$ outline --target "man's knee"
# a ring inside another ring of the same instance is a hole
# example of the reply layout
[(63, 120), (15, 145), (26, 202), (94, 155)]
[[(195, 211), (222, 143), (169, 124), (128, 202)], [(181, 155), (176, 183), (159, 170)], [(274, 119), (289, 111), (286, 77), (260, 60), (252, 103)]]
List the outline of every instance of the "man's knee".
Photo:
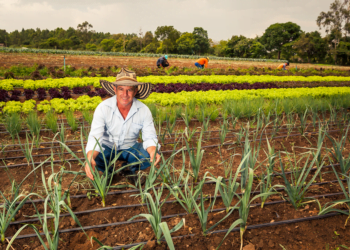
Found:
[(149, 158), (150, 156), (148, 152), (143, 148), (143, 144), (141, 143), (136, 143), (132, 148), (135, 150), (138, 156), (138, 157), (140, 160), (145, 158)]

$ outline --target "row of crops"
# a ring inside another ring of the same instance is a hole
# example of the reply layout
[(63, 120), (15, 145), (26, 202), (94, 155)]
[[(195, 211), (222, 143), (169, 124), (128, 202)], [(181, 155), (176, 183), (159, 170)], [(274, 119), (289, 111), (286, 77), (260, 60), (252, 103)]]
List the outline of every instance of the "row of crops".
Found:
[[(350, 87), (316, 87), (318, 88), (270, 89), (238, 90), (224, 90), (215, 91), (211, 90), (204, 92), (187, 92), (183, 91), (179, 93), (152, 93), (143, 103), (148, 105), (171, 106), (169, 107), (185, 105), (192, 103), (196, 105), (209, 104), (222, 105), (230, 101), (235, 101), (242, 100), (249, 103), (254, 103), (255, 99), (264, 106), (264, 103), (269, 106), (279, 102), (279, 100), (288, 100), (295, 99), (304, 104), (308, 100), (312, 99), (316, 101), (325, 101), (331, 99), (339, 101), (349, 99), (350, 93)], [(33, 100), (0, 102), (0, 107), (4, 113), (22, 112), (27, 113), (33, 110), (43, 111), (45, 113), (52, 109), (56, 112), (60, 113), (66, 110), (76, 111), (89, 110), (94, 110), (102, 100), (101, 96), (90, 97), (86, 95), (82, 95), (76, 99), (72, 98), (67, 99), (61, 98), (54, 98), (50, 100), (43, 100), (38, 104)]]
[[(325, 216), (337, 216), (339, 227), (330, 229), (346, 237), (348, 233), (343, 227), (349, 214), (350, 198), (350, 159), (347, 146), (349, 116), (347, 110), (349, 98), (331, 98), (323, 100), (308, 98), (304, 99), (283, 99), (262, 109), (265, 100), (259, 99), (227, 102), (220, 108), (205, 104), (197, 105), (191, 101), (187, 106), (163, 110), (155, 106), (150, 106), (156, 124), (165, 123), (157, 128), (162, 148), (162, 162), (157, 166), (152, 165), (144, 176), (146, 180), (144, 185), (134, 183), (120, 184), (107, 176), (108, 170), (102, 175), (93, 170), (94, 180), (88, 179), (81, 167), (85, 165), (86, 157), (83, 143), (90, 129), (82, 127), (92, 122), (91, 112), (84, 112), (85, 125), (78, 123), (72, 112), (65, 112), (65, 123), (51, 112), (47, 112), (44, 125), (36, 112), (22, 118), (16, 113), (11, 114), (0, 129), (0, 133), (11, 140), (0, 148), (3, 159), (2, 171), (6, 169), (9, 177), (5, 174), (0, 177), (2, 183), (13, 183), (12, 188), (6, 193), (1, 189), (3, 200), (1, 238), (7, 248), (11, 245), (16, 249), (24, 244), (30, 245), (30, 249), (42, 245), (48, 249), (74, 248), (73, 240), (80, 232), (80, 241), (87, 241), (86, 249), (91, 248), (91, 241), (105, 249), (139, 248), (145, 245), (145, 249), (179, 249), (183, 243), (178, 237), (191, 237), (186, 243), (190, 249), (196, 246), (190, 241), (204, 235), (203, 243), (218, 249), (242, 248), (255, 240), (249, 235), (254, 232), (253, 227), (276, 223), (296, 223), (301, 219), (306, 221), (316, 218), (323, 222)], [(24, 176), (20, 181), (5, 181), (20, 168)], [(113, 237), (103, 238), (89, 232), (102, 230)], [(294, 137), (301, 137), (307, 148), (302, 150), (297, 148), (305, 146), (299, 140), (295, 140), (292, 148), (289, 140)], [(112, 162), (105, 167), (112, 168), (116, 176), (121, 171)], [(52, 131), (43, 138), (43, 126)], [(105, 218), (109, 220), (104, 223), (92, 220)], [(78, 142), (75, 146), (71, 140), (75, 139), (78, 131)], [(319, 186), (324, 187), (322, 193), (313, 188)], [(221, 240), (212, 242), (217, 233)], [(213, 161), (212, 152), (219, 152)], [(38, 178), (32, 178), (35, 172), (39, 173)], [(286, 247), (287, 242), (277, 242)], [(260, 211), (265, 214), (257, 219)], [(279, 214), (277, 219), (271, 210)], [(216, 172), (210, 168), (215, 164)], [(147, 246), (153, 240), (155, 245)], [(249, 118), (245, 123), (242, 117)], [(56, 122), (56, 127), (49, 126)], [(77, 186), (76, 182), (85, 184)], [(140, 238), (140, 232), (145, 236)]]
[[(155, 84), (155, 88), (176, 88), (174, 83), (186, 85), (186, 88), (176, 93), (152, 93), (144, 102), (151, 110), (160, 146), (161, 162), (137, 173), (137, 182), (122, 175), (122, 168), (128, 166), (118, 161), (118, 157), (105, 164), (107, 170), (102, 174), (89, 164), (94, 180), (87, 178), (84, 170), (87, 160), (85, 146), (93, 119), (93, 111), (103, 100), (101, 96), (93, 96), (92, 92), (99, 92), (99, 78), (70, 78), (35, 81), (6, 80), (8, 90), (1, 89), (6, 101), (0, 103), (1, 113), (0, 181), (2, 185), (1, 192), (0, 222), (1, 249), (41, 248), (48, 249), (210, 249), (240, 249), (251, 244), (261, 248), (272, 245), (290, 249), (300, 242), (311, 242), (314, 249), (343, 246), (348, 247), (349, 231), (346, 226), (350, 215), (350, 185), (349, 126), (350, 87), (335, 87), (336, 82), (343, 83), (349, 81), (347, 77), (312, 77), (276, 78), (268, 76), (155, 77), (137, 79)], [(282, 82), (314, 82), (331, 84), (331, 87), (283, 88), (277, 85)], [(272, 87), (242, 90), (204, 89), (210, 86), (258, 86), (256, 83)], [(28, 99), (23, 102), (11, 100), (20, 97), (22, 90)], [(295, 243), (295, 234), (302, 229), (309, 233), (302, 234)], [(35, 91), (41, 97), (39, 101), (31, 100)], [(204, 87), (193, 91), (185, 89), (192, 86)], [(318, 226), (325, 225), (332, 219), (332, 227)], [(288, 225), (292, 225), (294, 232), (287, 231)], [(322, 230), (322, 237), (312, 229)], [(83, 94), (72, 98), (73, 93)], [(116, 79), (111, 77), (106, 79), (112, 82)], [(271, 234), (265, 234), (266, 226)], [(142, 133), (137, 141), (142, 142)]]
[[(328, 76), (324, 77), (316, 76), (305, 77), (301, 76), (271, 76), (267, 75), (259, 76), (216, 76), (156, 76), (138, 77), (138, 82), (146, 82), (154, 84), (158, 84), (161, 83), (166, 85), (173, 83), (195, 84), (198, 83), (218, 83), (222, 84), (241, 83), (247, 83), (251, 84), (256, 83), (271, 83), (294, 82), (350, 82), (350, 77), (332, 76)], [(90, 86), (99, 87), (100, 85), (99, 80), (103, 79), (111, 82), (115, 81), (115, 77), (95, 77), (93, 78), (87, 77), (81, 78), (70, 78), (54, 79), (50, 78), (43, 80), (25, 80), (9, 79), (0, 81), (0, 89), (8, 90), (12, 90), (15, 88), (34, 89), (43, 88), (47, 89), (51, 88), (70, 87), (68, 88)]]
[[(87, 51), (65, 50), (40, 49), (23, 49), (9, 48), (3, 47), (5, 48), (0, 48), (0, 52), (13, 53), (41, 53), (54, 54), (77, 55), (84, 55), (107, 56), (120, 56), (143, 57), (159, 57), (164, 56), (164, 54), (142, 53), (136, 53), (114, 52), (107, 52)], [(219, 60), (240, 61), (244, 61), (265, 62), (287, 62), (286, 60), (268, 59), (244, 58), (239, 58), (221, 57), (211, 56), (210, 59), (213, 60)], [(204, 56), (191, 55), (169, 54), (168, 55), (169, 58), (177, 58), (194, 59), (198, 59)]]

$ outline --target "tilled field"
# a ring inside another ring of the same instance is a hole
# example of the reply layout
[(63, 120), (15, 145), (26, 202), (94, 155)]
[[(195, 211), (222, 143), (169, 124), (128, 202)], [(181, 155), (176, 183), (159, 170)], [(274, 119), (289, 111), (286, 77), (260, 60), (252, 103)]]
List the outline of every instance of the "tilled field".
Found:
[[(149, 222), (140, 217), (133, 221), (127, 221), (132, 217), (141, 213), (148, 213), (147, 206), (142, 203), (137, 191), (132, 188), (116, 189), (112, 187), (128, 182), (124, 177), (118, 175), (113, 178), (112, 186), (106, 200), (106, 207), (102, 209), (100, 198), (89, 195), (92, 187), (87, 179), (82, 176), (77, 178), (71, 188), (71, 206), (87, 234), (86, 236), (71, 217), (66, 215), (67, 211), (62, 211), (63, 215), (60, 219), (60, 240), (59, 249), (98, 249), (98, 244), (86, 238), (93, 236), (105, 244), (120, 249), (125, 245), (146, 242), (144, 249), (167, 249), (166, 242), (158, 245)], [(296, 209), (286, 200), (287, 196), (283, 189), (266, 200), (264, 208), (260, 208), (260, 198), (253, 201), (247, 223), (248, 227), (244, 237), (243, 246), (251, 245), (258, 249), (297, 249), (326, 249), (327, 244), (332, 248), (340, 245), (349, 246), (349, 230), (344, 226), (347, 216), (340, 215), (312, 220), (319, 213), (319, 207), (315, 202), (307, 203)], [(172, 195), (161, 208), (163, 219), (172, 229), (181, 219), (185, 219), (185, 226), (173, 234), (175, 249), (216, 249), (230, 226), (239, 216), (238, 211), (234, 212), (207, 235), (203, 236), (197, 213), (188, 214)], [(199, 177), (201, 181), (207, 171), (214, 177), (226, 175), (220, 160), (229, 158), (232, 154), (239, 154), (234, 158), (232, 170), (234, 174), (241, 160), (244, 144), (237, 141), (237, 130), (226, 135), (225, 143), (231, 144), (218, 148), (220, 132), (216, 132), (218, 123), (212, 123), (211, 127), (214, 132), (204, 134), (202, 144), (205, 150)], [(261, 163), (265, 160), (268, 149), (266, 136), (276, 152), (295, 153), (302, 167), (306, 159), (300, 156), (318, 145), (318, 130), (310, 127), (302, 137), (296, 128), (288, 133), (283, 127), (276, 133), (267, 129), (263, 136), (257, 162)], [(345, 198), (330, 165), (334, 163), (339, 172), (335, 159), (331, 158), (333, 162), (326, 160), (325, 167), (312, 183), (306, 196), (317, 198), (322, 206), (329, 202)], [(0, 168), (1, 191), (8, 196), (11, 184), (6, 174), (13, 175), (18, 183), (33, 169), (32, 165), (26, 166), (23, 154), (19, 151), (12, 152), (21, 148), (8, 146), (1, 154), (9, 169)], [(10, 238), (25, 222), (34, 224), (42, 231), (39, 221), (27, 216), (35, 215), (34, 206), (30, 203), (23, 206), (8, 229), (5, 236)], [(33, 192), (43, 194), (44, 189), (41, 174), (42, 172), (46, 181), (52, 173), (50, 164), (46, 164), (27, 179), (23, 185), (23, 192), (29, 192), (33, 187)], [(15, 249), (43, 249), (40, 242), (31, 229), (25, 228), (12, 246)], [(218, 197), (208, 217), (207, 229), (226, 216), (224, 202)], [(54, 172), (58, 172), (63, 167), (68, 170), (79, 171), (83, 167), (75, 161), (63, 162), (58, 155), (54, 155)], [(205, 207), (207, 209), (215, 194), (215, 184), (206, 178), (202, 191), (206, 198)], [(220, 249), (238, 249), (240, 245), (239, 232), (231, 232)], [(37, 163), (49, 157), (42, 154), (58, 153), (59, 148), (51, 149), (51, 145), (44, 145), (32, 155)], [(329, 135), (338, 140), (345, 134), (346, 122), (345, 127), (329, 126)], [(181, 153), (174, 157), (174, 168), (179, 172), (183, 165)], [(173, 138), (167, 138), (161, 151), (171, 151), (174, 145)], [(64, 174), (62, 186), (65, 190), (73, 179), (73, 174)], [(321, 153), (322, 157), (329, 153), (326, 148), (331, 148), (332, 144), (326, 136)], [(271, 185), (284, 184), (283, 177), (276, 175)], [(44, 210), (43, 203), (39, 201), (34, 203), (41, 214)], [(45, 131), (42, 136), (48, 141), (52, 140), (53, 134)], [(80, 146), (75, 146), (73, 150), (79, 157), (83, 157)], [(252, 190), (259, 192), (259, 179), (255, 179)], [(350, 144), (346, 143), (343, 153), (346, 158), (349, 153)], [(165, 187), (161, 199), (164, 202), (169, 192)], [(189, 158), (186, 151), (185, 167), (189, 170)], [(192, 139), (192, 146), (196, 147), (198, 133)], [(261, 171), (261, 167), (257, 167), (254, 174), (259, 178)], [(283, 155), (281, 161), (287, 166), (288, 159)], [(191, 122), (191, 127), (201, 126), (199, 122)], [(239, 200), (235, 197), (230, 205), (234, 206)], [(277, 163), (275, 169), (276, 173), (282, 173)], [(313, 177), (315, 171), (311, 171), (306, 181)], [(171, 152), (164, 152), (165, 159), (170, 156)], [(259, 142), (252, 142), (250, 147), (256, 147)], [(22, 143), (25, 138), (24, 133), (20, 133)], [(343, 204), (338, 209), (348, 209)], [(180, 141), (177, 149), (184, 145)], [(71, 155), (66, 155), (65, 159), (71, 159)], [(179, 125), (177, 129), (182, 129), (184, 125)], [(71, 142), (70, 146), (80, 144)], [(6, 249), (6, 243), (0, 249)], [(157, 185), (158, 190), (164, 185)], [(7, 135), (6, 144), (10, 141)], [(242, 190), (238, 188), (238, 195)], [(11, 160), (10, 157), (19, 157)]]
[[(156, 67), (157, 58), (123, 57), (101, 56), (82, 56), (66, 55), (66, 65), (70, 65), (76, 67), (92, 67), (96, 68), (112, 66), (124, 67), (128, 67), (128, 66), (141, 68), (142, 67)], [(63, 67), (63, 55), (43, 54), (26, 54), (0, 53), (0, 67), (9, 67), (20, 64), (27, 66), (31, 66), (34, 64), (43, 64), (48, 67), (52, 67), (56, 66)], [(281, 63), (265, 62), (256, 62), (234, 61), (211, 60), (208, 67), (211, 68), (235, 68), (233, 69), (254, 67), (261, 68), (266, 67), (276, 68)], [(186, 67), (195, 67), (194, 65), (195, 59), (171, 59), (170, 57), (169, 62), (171, 66)], [(315, 65), (309, 64), (293, 64), (293, 67), (297, 66), (299, 68), (315, 68)], [(322, 68), (332, 68), (342, 70), (348, 70), (350, 67), (336, 66), (322, 66)]]

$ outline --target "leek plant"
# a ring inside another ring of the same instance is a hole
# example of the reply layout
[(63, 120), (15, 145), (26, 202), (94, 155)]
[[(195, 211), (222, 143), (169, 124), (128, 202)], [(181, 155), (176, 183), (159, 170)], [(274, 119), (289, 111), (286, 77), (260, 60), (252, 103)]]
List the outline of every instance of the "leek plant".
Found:
[(154, 156), (153, 162), (150, 162), (151, 166), (149, 168), (149, 172), (146, 179), (144, 184), (144, 188), (142, 190), (141, 183), (142, 182), (138, 182), (140, 193), (136, 195), (131, 195), (134, 196), (141, 196), (142, 203), (146, 201), (146, 195), (148, 192), (150, 190), (155, 186), (158, 184), (156, 182), (158, 178), (163, 172), (163, 168), (168, 168), (171, 163), (172, 163), (174, 158), (179, 152), (183, 150), (182, 148), (177, 151), (172, 153), (168, 159), (166, 161), (163, 154), (161, 154), (161, 160), (159, 164), (159, 168), (157, 169), (154, 165), (156, 156), (155, 158)]
[(162, 130), (161, 123), (159, 123), (158, 135), (162, 144), (166, 143), (165, 142), (165, 138), (166, 136), (167, 130), (164, 129), (163, 133)]
[(196, 117), (200, 123), (203, 123), (205, 118), (205, 115), (203, 110), (202, 109), (198, 109), (196, 112)]
[(65, 130), (64, 123), (62, 122), (58, 132), (55, 136), (53, 140), (53, 142), (58, 134), (58, 138), (61, 143), (60, 146), (60, 154), (59, 152), (61, 160), (64, 161), (65, 159), (64, 155), (65, 147), (62, 145), (65, 145), (66, 140), (65, 135)]
[(348, 125), (347, 129), (344, 135), (340, 140), (341, 141), (337, 141), (333, 138), (327, 133), (327, 136), (332, 143), (333, 149), (334, 150), (328, 149), (328, 150), (334, 158), (335, 159), (339, 162), (340, 166), (341, 173), (344, 175), (346, 175), (350, 169), (350, 156), (349, 154), (347, 158), (342, 156), (344, 155), (342, 154), (346, 149), (345, 145), (350, 125)]
[(31, 143), (30, 145), (28, 138), (28, 134), (26, 132), (26, 144), (25, 142), (22, 148), (22, 144), (18, 135), (17, 136), (19, 145), (23, 154), (25, 157), (27, 161), (28, 167), (30, 164), (31, 159), (32, 161), (32, 153), (34, 141), (34, 138)]
[[(142, 162), (138, 162), (131, 164), (126, 165), (119, 169), (115, 171), (115, 163), (118, 159), (122, 152), (122, 151), (118, 153), (117, 150), (114, 150), (113, 161), (111, 158), (109, 164), (107, 164), (106, 158), (103, 152), (102, 146), (97, 139), (93, 150), (94, 152), (97, 145), (98, 146), (103, 157), (105, 165), (105, 170), (101, 177), (96, 166), (93, 168), (91, 164), (90, 159), (88, 160), (84, 145), (82, 131), (81, 133), (81, 142), (82, 150), (85, 160), (84, 162), (65, 144), (59, 141), (58, 142), (63, 146), (65, 150), (78, 160), (81, 165), (84, 166), (86, 161), (94, 178), (92, 181), (89, 177), (88, 179), (94, 188), (96, 192), (101, 198), (102, 202), (102, 206), (105, 207), (106, 197), (110, 188), (113, 174), (117, 173), (123, 169), (132, 165), (140, 164)], [(84, 172), (67, 171), (65, 172), (79, 175), (86, 176), (86, 173)]]
[[(277, 185), (276, 186), (272, 186), (273, 176), (274, 173), (275, 159), (277, 156), (274, 150), (274, 147), (271, 147), (270, 143), (269, 143), (268, 139), (266, 139), (268, 148), (268, 153), (265, 152), (265, 153), (267, 157), (267, 162), (266, 171), (263, 170), (260, 179), (260, 184), (259, 182), (260, 189), (260, 193), (270, 193)], [(266, 201), (269, 196), (263, 196), (261, 199), (261, 208), (263, 208)]]
[(41, 127), (41, 123), (39, 119), (38, 118), (37, 113), (32, 111), (32, 112), (29, 113), (26, 119), (26, 121), (27, 123), (33, 139), (36, 138), (35, 143), (36, 141), (36, 147), (39, 148), (40, 135)]
[[(162, 158), (162, 159), (164, 163), (164, 167), (163, 167), (161, 172), (161, 176), (163, 180), (163, 183), (169, 183), (174, 186), (179, 186), (185, 171), (185, 163), (186, 159), (184, 151), (182, 149), (182, 155), (183, 161), (181, 170), (178, 176), (177, 173), (179, 172), (175, 167), (174, 160), (175, 154), (171, 155), (166, 162), (164, 158)], [(174, 147), (173, 151), (174, 153), (177, 145), (178, 144), (175, 144)]]
[(161, 108), (159, 108), (156, 114), (158, 115), (155, 118), (155, 123), (158, 124), (162, 124), (166, 119), (166, 111)]
[(241, 144), (242, 140), (242, 137), (243, 139), (245, 133), (245, 129), (243, 127), (241, 123), (240, 127), (241, 126), (238, 132), (236, 133), (234, 133), (236, 137), (237, 141), (235, 141), (239, 144)]
[[(242, 166), (241, 170), (242, 174), (241, 179), (242, 187), (245, 188), (245, 185), (247, 181), (249, 173), (249, 169), (254, 169), (257, 162), (260, 150), (263, 131), (261, 134), (260, 140), (258, 145), (256, 147), (256, 144), (252, 150), (251, 145), (249, 141), (249, 131), (247, 128), (246, 133), (245, 140), (242, 157)], [(243, 161), (244, 158), (247, 157), (247, 160)]]
[(87, 110), (83, 110), (82, 113), (83, 117), (86, 122), (91, 125), (92, 123), (93, 117), (93, 113), (91, 111)]
[[(298, 162), (294, 158), (295, 164), (294, 166), (289, 158), (289, 164), (291, 168), (291, 175), (290, 173), (291, 183), (286, 177), (284, 164), (283, 164), (281, 159), (281, 155), (279, 155), (279, 159), (282, 172), (282, 176), (284, 180), (284, 187), (286, 192), (288, 196), (288, 200), (294, 207), (296, 209), (299, 207), (304, 199), (309, 187), (313, 182), (316, 178), (324, 164), (324, 162), (321, 163), (319, 167), (309, 181), (307, 183), (306, 181), (314, 165), (317, 160), (317, 157), (313, 157), (313, 159), (310, 163), (310, 153), (303, 166), (299, 171)], [(321, 144), (314, 155), (317, 156), (321, 150)], [(301, 157), (300, 162), (306, 157)]]
[(216, 182), (215, 193), (214, 191), (215, 196), (215, 200), (219, 190), (219, 192), (222, 198), (222, 200), (226, 208), (226, 213), (228, 213), (231, 207), (231, 203), (234, 197), (239, 186), (239, 184), (237, 181), (239, 171), (236, 171), (236, 172), (233, 179), (232, 176), (232, 170), (227, 181), (224, 180), (222, 176), (217, 177), (219, 178), (211, 177), (212, 180)]
[[(322, 148), (323, 141), (325, 137), (324, 135), (327, 133), (323, 133), (323, 129), (325, 131), (327, 130), (324, 128), (322, 128), (321, 124), (319, 124), (319, 128), (317, 144), (317, 149), (320, 148)], [(325, 155), (323, 159), (321, 156), (321, 151), (318, 152), (318, 154), (312, 151), (312, 154), (315, 159), (316, 157), (316, 161), (315, 162), (318, 169), (321, 168), (321, 165), (324, 160), (325, 156), (326, 157)], [(320, 170), (319, 175), (321, 183), (323, 180), (322, 176), (322, 172)]]
[(221, 145), (223, 145), (225, 141), (226, 136), (228, 131), (228, 128), (227, 123), (224, 122), (221, 126), (220, 124), (220, 129), (219, 136)]
[(175, 250), (171, 237), (171, 233), (178, 231), (184, 224), (184, 218), (175, 226), (170, 230), (169, 229), (166, 222), (161, 222), (162, 216), (161, 208), (164, 203), (165, 202), (161, 203), (160, 201), (163, 191), (163, 185), (158, 192), (153, 188), (153, 192), (155, 197), (154, 200), (149, 193), (144, 193), (148, 201), (147, 206), (149, 214), (140, 214), (132, 217), (127, 221), (131, 221), (138, 217), (143, 217), (149, 221), (156, 237), (158, 245), (160, 242), (164, 237), (168, 245), (171, 250)]
[(199, 128), (195, 128), (191, 131), (189, 127), (186, 127), (183, 133), (187, 139), (188, 142), (189, 140), (189, 143), (196, 132)]
[(210, 120), (214, 122), (214, 120), (215, 122), (218, 116), (219, 116), (219, 112), (217, 107), (215, 105), (211, 105), (209, 109), (210, 116)]
[(73, 133), (74, 132), (78, 129), (78, 123), (74, 115), (74, 112), (69, 110), (65, 110), (67, 111), (64, 111), (65, 117), (66, 115), (67, 122), (70, 127)]
[(21, 130), (21, 122), (20, 115), (17, 113), (10, 113), (5, 119), (5, 127), (7, 131), (10, 135), (12, 139), (13, 145), (15, 139), (18, 135)]
[[(64, 201), (64, 197), (61, 193), (62, 189), (61, 185), (62, 179), (62, 170), (58, 173), (54, 173), (48, 178), (48, 182), (46, 186), (45, 174), (42, 171), (42, 176), (45, 189), (47, 193), (47, 196), (44, 200), (44, 213), (40, 214), (35, 205), (33, 204), (36, 210), (36, 215), (33, 217), (38, 217), (41, 224), (43, 228), (42, 230), (46, 238), (47, 246), (36, 225), (32, 224), (28, 224), (21, 227), (12, 238), (7, 247), (8, 250), (15, 239), (20, 233), (24, 229), (28, 227), (32, 228), (35, 232), (42, 246), (46, 250), (54, 250), (58, 249), (59, 245), (59, 229), (60, 215), (62, 210), (67, 210), (75, 222), (82, 228), (81, 224), (76, 216), (66, 203)], [(51, 223), (48, 221), (49, 217), (53, 217), (53, 221)], [(48, 207), (51, 212), (48, 212)], [(86, 234), (84, 230), (82, 231)]]
[(22, 185), (33, 172), (34, 172), (49, 160), (49, 158), (36, 167), (33, 166), (34, 169), (26, 175), (18, 185), (15, 180), (10, 176), (9, 177), (11, 184), (11, 196), (7, 197), (0, 191), (1, 195), (5, 202), (0, 206), (0, 210), (2, 207), (2, 211), (0, 214), (0, 227), (1, 241), (4, 242), (5, 238), (5, 234), (9, 225), (10, 225), (11, 221), (14, 221), (18, 211), (22, 208), (26, 201), (32, 196), (38, 195), (32, 192), (35, 186), (36, 179), (34, 176), (34, 182), (30, 191), (29, 195), (20, 194)]
[(217, 226), (224, 220), (229, 216), (230, 216), (234, 209), (231, 210), (226, 216), (209, 228), (207, 230), (207, 223), (208, 215), (210, 211), (213, 207), (215, 200), (212, 200), (212, 201), (208, 207), (207, 210), (206, 208), (205, 210), (203, 193), (201, 192), (200, 200), (199, 205), (196, 202), (192, 196), (192, 201), (200, 222), (201, 223), (202, 231), (202, 232), (205, 237), (208, 233), (209, 232)]
[(178, 106), (175, 110), (175, 119), (180, 118), (181, 118), (182, 111), (182, 107), (180, 106)]
[(170, 115), (166, 114), (166, 125), (167, 131), (169, 135), (170, 137), (176, 125), (176, 119), (175, 114)]
[[(191, 214), (193, 213), (195, 209), (194, 204), (202, 190), (204, 183), (206, 178), (203, 178), (195, 187), (193, 183), (189, 183), (189, 181), (190, 175), (188, 174), (184, 180), (183, 183), (183, 192), (180, 188), (179, 185), (170, 186), (166, 184), (165, 184), (170, 191), (178, 202), (185, 210), (187, 213)], [(206, 177), (207, 173), (205, 173), (205, 177)]]
[(204, 118), (203, 122), (202, 126), (203, 124), (203, 131), (205, 132), (209, 130), (210, 122), (210, 113), (208, 116)]
[[(343, 182), (339, 177), (338, 173), (337, 172), (334, 167), (333, 165), (332, 167), (334, 172), (337, 178), (339, 184), (344, 194), (345, 198), (346, 199), (335, 201), (329, 202), (322, 208), (320, 203), (317, 199), (316, 202), (318, 203), (319, 207), (320, 210), (319, 215), (323, 215), (332, 212), (336, 212), (344, 214), (348, 216), (345, 223), (344, 227), (346, 226), (348, 221), (350, 217), (350, 172), (348, 176), (343, 174), (342, 175), (346, 178), (347, 182), (347, 187), (344, 187)], [(340, 209), (334, 208), (339, 205), (345, 205), (349, 211), (345, 211)]]
[(5, 234), (10, 224), (14, 219), (18, 212), (23, 206), (30, 197), (38, 194), (32, 193), (31, 193), (27, 195), (26, 196), (22, 194), (18, 194), (17, 197), (11, 200), (6, 199), (6, 198), (2, 192), (0, 191), (1, 196), (5, 199), (5, 203), (2, 205), (0, 207), (2, 210), (0, 214), (0, 226), (1, 242), (4, 243), (5, 239)]
[(254, 170), (250, 168), (249, 167), (248, 178), (247, 183), (243, 185), (242, 180), (241, 181), (241, 189), (243, 194), (242, 197), (237, 196), (239, 199), (239, 205), (238, 209), (239, 213), (239, 218), (242, 220), (240, 224), (240, 232), (241, 246), (241, 250), (243, 249), (243, 236), (245, 232), (250, 208), (253, 201), (259, 198), (262, 198), (266, 196), (270, 196), (274, 194), (277, 194), (277, 192), (271, 192), (260, 194), (255, 196), (251, 199), (250, 197), (251, 195), (254, 176)]
[[(239, 154), (236, 154), (235, 153), (232, 155), (227, 159), (225, 160), (221, 160), (223, 161), (219, 164), (223, 164), (224, 170), (224, 174), (226, 179), (232, 170), (233, 165), (234, 161), (234, 157)], [(221, 152), (220, 147), (219, 148), (219, 152)], [(221, 157), (222, 159), (222, 156)]]
[(195, 154), (195, 149), (190, 147), (186, 139), (185, 141), (186, 145), (190, 160), (190, 164), (193, 172), (194, 178), (195, 180), (193, 181), (197, 182), (198, 177), (200, 168), (204, 153), (204, 151), (201, 146), (203, 131), (202, 131), (199, 138), (197, 142), (197, 149), (196, 147), (197, 152)]
[(188, 127), (189, 127), (190, 122), (192, 118), (192, 117), (189, 110), (187, 106), (186, 105), (185, 111), (182, 115), (182, 118), (187, 128)]
[(236, 124), (238, 120), (238, 118), (236, 118), (233, 116), (231, 116), (231, 124), (233, 131), (235, 128)]
[(57, 121), (57, 115), (53, 112), (55, 111), (51, 110), (46, 113), (45, 121), (46, 127), (46, 128), (51, 129), (54, 134), (56, 133), (58, 128)]

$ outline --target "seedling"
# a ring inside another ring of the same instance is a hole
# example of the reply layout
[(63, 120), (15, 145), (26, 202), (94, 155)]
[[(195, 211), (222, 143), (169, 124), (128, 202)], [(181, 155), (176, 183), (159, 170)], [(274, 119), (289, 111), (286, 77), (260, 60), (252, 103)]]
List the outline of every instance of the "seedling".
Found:
[(191, 168), (192, 168), (195, 180), (196, 183), (198, 178), (200, 168), (204, 153), (204, 149), (203, 151), (201, 145), (202, 139), (203, 131), (202, 131), (198, 140), (197, 145), (197, 151), (195, 154), (195, 149), (191, 148), (188, 143), (187, 140), (185, 141), (188, 153), (190, 158)]
[(21, 122), (20, 115), (17, 113), (12, 113), (8, 115), (5, 120), (5, 127), (7, 131), (10, 135), (12, 139), (13, 145), (15, 139), (18, 135), (21, 130)]
[(162, 205), (160, 201), (163, 190), (163, 185), (158, 192), (153, 188), (153, 192), (155, 197), (154, 200), (149, 193), (144, 193), (148, 201), (147, 206), (149, 214), (141, 214), (134, 216), (127, 221), (133, 220), (138, 217), (143, 217), (149, 221), (156, 237), (158, 245), (164, 237), (168, 244), (168, 245), (171, 250), (175, 250), (171, 237), (171, 233), (178, 231), (184, 224), (184, 219), (180, 220), (180, 222), (169, 231), (169, 229), (166, 222), (161, 222), (162, 215), (161, 208), (164, 203), (163, 201)]

